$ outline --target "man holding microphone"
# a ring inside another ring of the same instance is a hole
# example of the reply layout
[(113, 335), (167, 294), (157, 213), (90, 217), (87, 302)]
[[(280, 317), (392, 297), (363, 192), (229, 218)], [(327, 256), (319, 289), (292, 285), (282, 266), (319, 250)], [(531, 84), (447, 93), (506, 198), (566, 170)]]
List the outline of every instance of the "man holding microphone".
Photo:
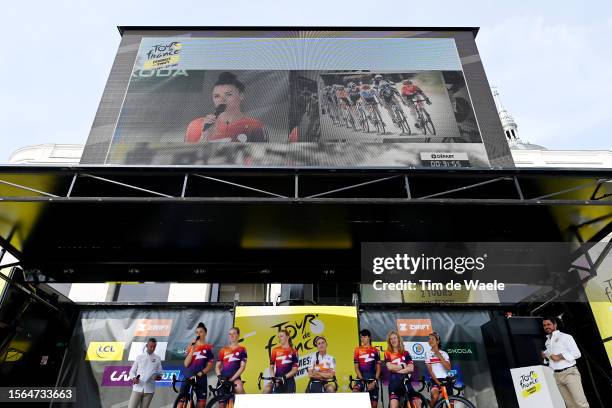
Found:
[(129, 401), (128, 408), (149, 408), (155, 391), (155, 381), (161, 380), (163, 371), (161, 364), (161, 359), (158, 355), (154, 353), (156, 346), (156, 339), (149, 338), (146, 345), (146, 352), (137, 356), (130, 370), (129, 377), (133, 384), (133, 390)]

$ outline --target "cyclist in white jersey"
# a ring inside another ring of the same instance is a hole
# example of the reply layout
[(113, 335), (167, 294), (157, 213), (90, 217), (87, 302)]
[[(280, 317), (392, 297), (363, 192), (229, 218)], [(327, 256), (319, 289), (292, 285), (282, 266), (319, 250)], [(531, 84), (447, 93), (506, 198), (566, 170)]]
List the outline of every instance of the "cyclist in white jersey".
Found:
[[(307, 370), (310, 381), (307, 388), (307, 392), (322, 393), (320, 392), (334, 393), (337, 389), (337, 384), (335, 380), (336, 370), (336, 365), (335, 358), (327, 353), (327, 342), (324, 336), (318, 336), (315, 340), (315, 346), (317, 347), (317, 351), (314, 356), (312, 356)], [(333, 380), (329, 382), (313, 382), (313, 380), (323, 380), (321, 381)]]
[[(439, 397), (442, 381), (446, 379), (448, 372), (451, 368), (450, 360), (448, 354), (443, 350), (441, 348), (440, 335), (436, 332), (431, 332), (429, 336), (428, 342), (431, 348), (426, 354), (425, 361), (427, 369), (431, 377), (432, 384), (431, 393), (431, 403), (430, 407), (434, 407)], [(452, 395), (452, 387), (447, 384), (447, 391), (448, 395)]]

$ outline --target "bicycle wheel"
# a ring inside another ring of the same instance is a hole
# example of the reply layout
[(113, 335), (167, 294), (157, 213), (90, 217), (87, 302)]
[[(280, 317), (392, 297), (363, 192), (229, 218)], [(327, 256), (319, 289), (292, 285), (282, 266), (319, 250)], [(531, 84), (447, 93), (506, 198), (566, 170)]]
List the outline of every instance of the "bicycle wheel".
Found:
[(462, 397), (458, 396), (449, 396), (448, 398), (450, 405), (444, 399), (440, 399), (437, 403), (434, 408), (475, 408), (475, 405), (468, 400)]
[[(173, 406), (175, 408), (196, 408), (197, 406), (195, 402), (194, 401), (193, 396), (183, 395), (185, 396), (179, 395), (176, 399)], [(184, 399), (183, 401), (181, 400)]]
[(218, 395), (210, 399), (207, 403), (206, 408), (219, 408), (221, 402), (225, 403), (225, 408), (229, 408), (233, 406), (233, 402), (228, 399), (227, 397)]
[(360, 118), (360, 122), (361, 130), (364, 132), (369, 133), (369, 122), (366, 113), (361, 109), (359, 110)]
[(380, 132), (378, 133), (384, 134), (385, 132), (385, 125), (378, 107), (376, 107), (375, 110), (376, 117), (377, 123), (377, 130)]
[(428, 112), (424, 111), (424, 118), (425, 120), (424, 124), (430, 134), (435, 135), (436, 133), (435, 127)]
[(400, 122), (402, 130), (402, 133), (409, 135), (411, 134), (411, 130), (405, 115), (401, 114), (400, 117)]
[[(421, 408), (429, 408), (429, 402), (424, 396), (419, 393), (418, 395), (417, 395), (420, 400), (421, 404)], [(415, 405), (411, 398), (410, 401), (406, 401), (403, 406), (404, 407), (409, 408), (413, 408), (416, 406)]]

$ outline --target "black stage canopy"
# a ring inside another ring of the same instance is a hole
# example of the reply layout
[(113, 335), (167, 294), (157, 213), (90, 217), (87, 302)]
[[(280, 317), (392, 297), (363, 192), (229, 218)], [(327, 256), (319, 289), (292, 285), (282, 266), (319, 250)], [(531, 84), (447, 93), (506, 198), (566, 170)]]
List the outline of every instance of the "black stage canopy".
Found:
[(267, 169), (91, 167), (32, 167), (0, 166), (0, 233), (2, 246), (17, 257), (28, 277), (63, 282), (147, 281), (196, 282), (314, 282), (322, 279), (340, 282), (359, 282), (360, 242), (391, 241), (547, 241), (594, 242), (612, 232), (612, 170), (523, 169), (519, 170), (424, 170), (373, 169), (361, 170), (329, 169)]

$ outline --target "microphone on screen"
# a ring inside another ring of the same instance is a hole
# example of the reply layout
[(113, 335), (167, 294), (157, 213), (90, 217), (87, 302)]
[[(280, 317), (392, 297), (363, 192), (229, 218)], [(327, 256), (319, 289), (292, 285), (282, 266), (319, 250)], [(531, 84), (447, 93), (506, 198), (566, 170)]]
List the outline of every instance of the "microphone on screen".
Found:
[[(216, 119), (217, 118), (218, 118), (220, 114), (224, 112), (226, 108), (226, 105), (224, 104), (219, 104), (216, 108), (214, 114)], [(204, 125), (203, 130), (204, 131), (208, 130), (212, 125), (213, 124), (208, 123)]]
[(196, 343), (200, 338), (200, 336), (197, 336), (195, 340), (191, 345), (194, 346)]

